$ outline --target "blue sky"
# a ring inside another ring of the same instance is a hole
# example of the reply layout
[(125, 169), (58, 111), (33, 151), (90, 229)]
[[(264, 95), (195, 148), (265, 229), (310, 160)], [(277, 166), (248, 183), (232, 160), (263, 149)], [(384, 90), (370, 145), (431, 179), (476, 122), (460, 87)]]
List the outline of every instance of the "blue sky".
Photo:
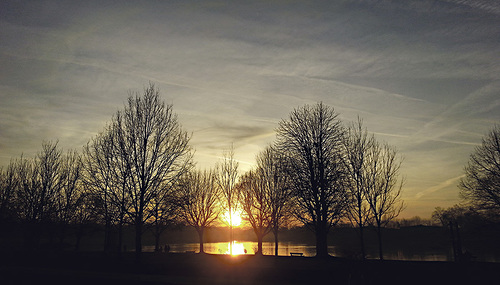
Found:
[(60, 147), (79, 149), (106, 124), (117, 110), (121, 109), (130, 92), (139, 92), (151, 81), (159, 87), (164, 100), (172, 104), (184, 128), (193, 134), (191, 144), (196, 150), (195, 158), (200, 168), (213, 166), (223, 151), (233, 143), (243, 171), (252, 167), (255, 155), (274, 139), (276, 124), (296, 107), (321, 101), (335, 108), (346, 123), (361, 117), (369, 131), (375, 133), (378, 139), (394, 145), (404, 157), (403, 172), (406, 178), (403, 197), (408, 205), (403, 216), (419, 215), (427, 218), (436, 206), (447, 207), (459, 202), (457, 183), (470, 154), (486, 132), (500, 119), (500, 5), (495, 1), (480, 0), (336, 1), (215, 1), (131, 1), (126, 4), (118, 1), (1, 1), (0, 13), (0, 165), (6, 166), (12, 157), (32, 156), (39, 150), (43, 140), (59, 140)]

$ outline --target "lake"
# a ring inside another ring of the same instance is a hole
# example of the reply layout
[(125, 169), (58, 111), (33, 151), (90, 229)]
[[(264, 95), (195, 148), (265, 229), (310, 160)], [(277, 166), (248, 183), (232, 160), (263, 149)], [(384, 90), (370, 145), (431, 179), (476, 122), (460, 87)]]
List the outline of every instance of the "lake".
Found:
[[(396, 252), (386, 252), (383, 257), (388, 260), (403, 260), (426, 261), (450, 261), (452, 257), (446, 254), (429, 252), (421, 254), (417, 254), (400, 251)], [(311, 257), (316, 255), (315, 245), (311, 245), (291, 242), (279, 242), (278, 249), (278, 254), (281, 256), (290, 256), (290, 252), (301, 252), (305, 256)], [(257, 250), (257, 242), (241, 241), (233, 241), (233, 254), (254, 254)], [(213, 242), (204, 244), (204, 249), (206, 253), (215, 254), (230, 254), (230, 242)], [(199, 252), (199, 243), (180, 243), (178, 244), (170, 244), (170, 252), (182, 253), (189, 252)], [(274, 242), (263, 242), (263, 255), (274, 255)], [(338, 251), (335, 246), (328, 246), (329, 255), (343, 257), (342, 253)], [(154, 251), (154, 246), (144, 246), (142, 251), (149, 252)], [(377, 258), (377, 256), (368, 256), (368, 258)]]

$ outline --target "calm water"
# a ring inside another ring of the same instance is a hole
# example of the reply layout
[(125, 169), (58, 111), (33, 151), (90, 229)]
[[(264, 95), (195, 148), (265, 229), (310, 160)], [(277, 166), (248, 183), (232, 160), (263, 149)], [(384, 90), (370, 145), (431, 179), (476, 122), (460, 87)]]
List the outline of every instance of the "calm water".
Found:
[[(432, 253), (416, 254), (410, 254), (399, 251), (394, 253), (389, 252), (385, 253), (384, 258), (390, 260), (406, 260), (429, 261), (448, 261), (450, 257), (445, 254)], [(300, 252), (304, 254), (304, 256), (315, 256), (316, 252), (314, 245), (303, 244), (290, 242), (280, 242), (278, 248), (278, 254), (281, 256), (289, 256), (291, 252)], [(233, 254), (254, 254), (257, 250), (257, 242), (237, 241), (233, 241)], [(214, 243), (204, 243), (204, 249), (206, 253), (217, 254), (230, 254), (230, 242), (216, 242)], [(184, 243), (182, 244), (170, 244), (170, 252), (184, 253), (188, 251), (199, 252), (199, 243)], [(274, 255), (274, 242), (263, 242), (263, 255)], [(329, 246), (329, 254), (335, 256), (342, 256), (342, 254), (336, 250), (336, 246)], [(143, 250), (147, 252), (150, 251), (150, 252), (154, 251), (154, 246), (144, 246)], [(375, 256), (371, 257), (369, 255), (368, 258), (378, 258)]]
[[(306, 256), (315, 256), (315, 246), (286, 242), (280, 242), (278, 248), (278, 254), (281, 256), (289, 256), (291, 252), (302, 252)], [(254, 254), (257, 250), (257, 242), (233, 241), (233, 254)], [(230, 242), (216, 242), (212, 243), (204, 243), (204, 249), (206, 253), (217, 254), (230, 254)], [(180, 244), (170, 244), (170, 252), (174, 252), (183, 253), (189, 251), (199, 252), (199, 243), (184, 243)], [(274, 255), (274, 242), (263, 242), (263, 254), (268, 255)], [(154, 246), (144, 246), (142, 251), (154, 251)], [(334, 247), (330, 247), (330, 254), (335, 254)]]

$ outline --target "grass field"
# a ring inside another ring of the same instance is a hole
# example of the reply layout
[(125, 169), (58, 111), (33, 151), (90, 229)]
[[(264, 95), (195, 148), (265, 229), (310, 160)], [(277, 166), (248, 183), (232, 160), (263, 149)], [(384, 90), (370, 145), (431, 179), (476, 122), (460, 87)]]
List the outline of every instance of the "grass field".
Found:
[(381, 261), (374, 260), (366, 261), (358, 261), (333, 257), (324, 258), (257, 256), (250, 255), (238, 256), (198, 254), (171, 254), (143, 253), (141, 260), (137, 261), (133, 252), (122, 255), (107, 255), (97, 252), (68, 253), (38, 252), (13, 252), (2, 252), (0, 266), (1, 284), (186, 284), (498, 284), (499, 280), (500, 264), (475, 262), (464, 263), (436, 262)]

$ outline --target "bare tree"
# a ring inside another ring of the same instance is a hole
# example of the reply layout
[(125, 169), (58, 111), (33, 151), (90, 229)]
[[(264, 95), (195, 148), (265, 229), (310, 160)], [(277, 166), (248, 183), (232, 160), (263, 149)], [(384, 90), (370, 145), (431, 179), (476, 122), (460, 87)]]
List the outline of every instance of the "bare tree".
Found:
[(359, 232), (361, 255), (362, 259), (365, 259), (364, 231), (364, 227), (370, 223), (370, 206), (368, 202), (365, 198), (365, 195), (369, 180), (367, 176), (369, 172), (367, 168), (369, 163), (368, 152), (375, 143), (375, 137), (368, 135), (367, 131), (362, 126), (362, 121), (358, 118), (357, 124), (353, 124), (348, 128), (345, 140), (347, 158), (346, 163), (348, 171), (350, 184), (349, 191), (350, 200), (348, 214), (349, 219), (353, 225), (357, 227)]
[(238, 168), (239, 164), (234, 158), (234, 149), (232, 145), (229, 150), (224, 152), (222, 162), (217, 163), (216, 168), (216, 182), (220, 192), (223, 199), (222, 203), (224, 208), (228, 210), (229, 215), (230, 237), (230, 254), (232, 254), (233, 236), (233, 218), (232, 220), (233, 211), (237, 208), (238, 204), (238, 194), (236, 188), (235, 189), (238, 179)]
[(366, 178), (368, 182), (365, 191), (365, 197), (370, 207), (371, 216), (375, 224), (377, 231), (379, 250), (379, 258), (383, 260), (382, 234), (381, 231), (383, 226), (393, 219), (397, 217), (404, 208), (404, 203), (401, 199), (401, 192), (404, 180), (399, 177), (402, 160), (397, 155), (397, 151), (392, 147), (386, 144), (381, 145), (375, 142), (369, 149), (367, 155), (368, 165), (366, 170), (367, 172)]
[(36, 206), (38, 203), (39, 197), (38, 191), (40, 187), (38, 179), (36, 179), (37, 173), (34, 161), (33, 159), (29, 159), (22, 156), (17, 162), (17, 169), (19, 177), (19, 183), (15, 198), (16, 202), (16, 209), (18, 213), (19, 218), (24, 221), (28, 222), (32, 222), (37, 220), (38, 216), (37, 211), (38, 207)]
[(35, 162), (36, 162), (35, 167), (39, 169), (38, 178), (40, 181), (40, 186), (37, 207), (37, 212), (41, 220), (53, 218), (56, 210), (56, 202), (62, 188), (61, 170), (62, 166), (62, 151), (57, 147), (57, 143), (46, 142), (42, 144), (42, 151), (37, 156)]
[(16, 204), (20, 218), (28, 223), (29, 229), (26, 233), (26, 237), (27, 247), (36, 246), (39, 240), (42, 231), (47, 229), (40, 227), (41, 223), (52, 221), (55, 219), (57, 212), (57, 199), (61, 190), (61, 150), (57, 147), (57, 143), (48, 142), (44, 142), (41, 150), (34, 159), (28, 159), (20, 158), (18, 171), (20, 182), (19, 189), (16, 193)]
[(460, 261), (464, 257), (462, 249), (461, 229), (464, 225), (464, 221), (468, 215), (472, 215), (470, 209), (457, 205), (452, 206), (452, 207), (445, 209), (438, 207), (435, 210), (432, 214), (432, 218), (436, 221), (440, 222), (443, 227), (447, 228), (450, 235), (450, 243), (451, 243), (454, 261)]
[(56, 202), (61, 186), (60, 174), (61, 160), (61, 151), (57, 147), (57, 143), (46, 142), (42, 144), (42, 149), (37, 155), (35, 159), (21, 159), (19, 172), (22, 183), (21, 189), (18, 192), (18, 200), (20, 209), (22, 213), (22, 217), (26, 220), (36, 222), (49, 220), (54, 217), (56, 206)]
[(274, 147), (268, 145), (257, 157), (258, 172), (262, 181), (261, 186), (263, 187), (268, 200), (271, 220), (271, 227), (274, 237), (275, 245), (274, 249), (276, 257), (278, 254), (278, 237), (280, 228), (291, 218), (293, 202), (293, 197), (290, 185), (290, 180), (287, 174), (287, 167), (286, 156), (282, 153), (278, 152)]
[(347, 203), (345, 157), (343, 142), (344, 129), (334, 109), (319, 103), (314, 106), (306, 106), (294, 110), (290, 115), (290, 119), (281, 121), (277, 130), (277, 145), (282, 152), (287, 154), (290, 161), (290, 172), (291, 184), (296, 198), (297, 206), (295, 210), (295, 216), (314, 231), (316, 236), (316, 248), (317, 256), (328, 256), (327, 236), (330, 228), (339, 222), (345, 213)]
[(15, 215), (15, 195), (19, 185), (20, 181), (19, 182), (18, 165), (18, 161), (11, 160), (9, 164), (5, 170), (0, 169), (0, 222), (13, 218)]
[(112, 226), (116, 213), (120, 212), (120, 209), (116, 209), (116, 201), (112, 201), (114, 197), (113, 192), (117, 179), (116, 175), (117, 171), (115, 143), (116, 139), (115, 134), (112, 128), (108, 127), (84, 146), (82, 158), (84, 171), (83, 179), (88, 190), (92, 193), (90, 201), (92, 201), (104, 224), (104, 250), (108, 252), (111, 248), (111, 232)]
[(81, 205), (81, 201), (83, 194), (83, 188), (81, 184), (82, 164), (79, 154), (75, 151), (68, 151), (62, 158), (60, 172), (61, 190), (57, 199), (57, 215), (61, 228), (60, 239), (60, 243), (64, 242), (67, 225), (75, 221), (75, 218), (77, 214), (77, 207)]
[(199, 241), (200, 245), (199, 252), (204, 254), (204, 233), (205, 229), (213, 224), (219, 216), (221, 210), (218, 204), (219, 200), (220, 189), (216, 184), (216, 179), (214, 171), (202, 171), (196, 170), (188, 173), (184, 176), (178, 184), (178, 203), (180, 207), (180, 214), (184, 222), (195, 229), (199, 236)]
[(113, 180), (112, 181), (113, 186), (110, 190), (111, 201), (115, 210), (114, 220), (118, 227), (118, 244), (117, 248), (121, 252), (123, 244), (123, 228), (125, 223), (129, 221), (128, 214), (131, 207), (131, 200), (129, 196), (129, 190), (131, 186), (131, 170), (127, 159), (123, 157), (124, 141), (120, 139), (120, 128), (116, 127), (116, 120), (109, 130), (111, 138), (112, 156), (112, 163), (111, 172)]
[(137, 93), (129, 98), (124, 110), (117, 112), (113, 120), (113, 126), (120, 144), (119, 157), (124, 160), (127, 167), (130, 171), (128, 194), (131, 202), (131, 209), (129, 213), (135, 226), (135, 248), (138, 258), (142, 250), (142, 237), (144, 224), (151, 216), (151, 202), (158, 196), (165, 185), (171, 185), (183, 174), (192, 167), (192, 153), (189, 144), (190, 136), (181, 127), (172, 109), (172, 105), (166, 105), (161, 101), (158, 89), (152, 83), (145, 89), (142, 97)]
[(465, 168), (465, 176), (459, 182), (460, 193), (462, 197), (469, 201), (475, 206), (480, 209), (491, 210), (500, 210), (500, 125), (495, 125), (491, 131), (483, 138), (481, 146), (476, 147), (474, 153), (471, 154), (468, 164)]
[(239, 194), (242, 208), (246, 215), (246, 217), (253, 229), (257, 237), (258, 247), (256, 254), (262, 255), (262, 248), (263, 238), (272, 230), (272, 220), (271, 197), (264, 179), (262, 169), (257, 168), (257, 170), (249, 171), (241, 177), (237, 187)]

